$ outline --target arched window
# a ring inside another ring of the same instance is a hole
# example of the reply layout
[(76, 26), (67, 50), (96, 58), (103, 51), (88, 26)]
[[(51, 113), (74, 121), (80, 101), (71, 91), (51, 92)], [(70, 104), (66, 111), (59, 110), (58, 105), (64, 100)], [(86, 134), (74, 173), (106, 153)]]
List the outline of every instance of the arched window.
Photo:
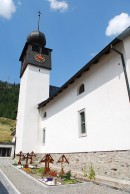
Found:
[(85, 91), (85, 89), (84, 84), (81, 84), (78, 90), (78, 95), (79, 95)]

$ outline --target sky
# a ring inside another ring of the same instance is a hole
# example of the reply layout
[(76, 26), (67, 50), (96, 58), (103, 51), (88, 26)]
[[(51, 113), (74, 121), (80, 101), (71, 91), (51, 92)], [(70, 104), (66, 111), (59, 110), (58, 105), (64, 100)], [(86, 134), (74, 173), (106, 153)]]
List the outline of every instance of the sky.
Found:
[(0, 0), (0, 80), (12, 83), (20, 83), (20, 77), (19, 79), (21, 62), (19, 60), (22, 51), (27, 39), (27, 36), (33, 31), (37, 30), (38, 24), (38, 13), (39, 9), (41, 13), (40, 24), (40, 31), (44, 33), (46, 38), (46, 47), (52, 49), (52, 68), (50, 76), (50, 84), (56, 86), (61, 86), (86, 64), (108, 44), (117, 36), (130, 25), (130, 0), (55, 0)]

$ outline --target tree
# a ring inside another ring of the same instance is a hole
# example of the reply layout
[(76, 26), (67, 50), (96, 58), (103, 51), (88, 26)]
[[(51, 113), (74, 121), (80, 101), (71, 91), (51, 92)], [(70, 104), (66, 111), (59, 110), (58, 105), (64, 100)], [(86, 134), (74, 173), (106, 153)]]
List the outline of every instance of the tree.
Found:
[(19, 86), (21, 85), (17, 84), (13, 84), (6, 82), (0, 81), (0, 117), (4, 117), (12, 119), (16, 119), (16, 115), (18, 103), (19, 90)]

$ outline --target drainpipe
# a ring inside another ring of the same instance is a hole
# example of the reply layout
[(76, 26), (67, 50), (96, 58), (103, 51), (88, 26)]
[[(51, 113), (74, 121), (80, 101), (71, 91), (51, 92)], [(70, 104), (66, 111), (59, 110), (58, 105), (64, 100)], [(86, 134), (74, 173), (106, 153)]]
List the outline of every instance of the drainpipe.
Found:
[(122, 64), (125, 77), (126, 84), (128, 95), (129, 101), (130, 103), (130, 88), (127, 74), (125, 62), (123, 54), (119, 51), (114, 48), (113, 49), (113, 45), (111, 45), (111, 49), (113, 50), (121, 56)]
[(16, 146), (16, 137), (15, 135), (14, 147), (13, 160), (15, 158), (15, 154)]

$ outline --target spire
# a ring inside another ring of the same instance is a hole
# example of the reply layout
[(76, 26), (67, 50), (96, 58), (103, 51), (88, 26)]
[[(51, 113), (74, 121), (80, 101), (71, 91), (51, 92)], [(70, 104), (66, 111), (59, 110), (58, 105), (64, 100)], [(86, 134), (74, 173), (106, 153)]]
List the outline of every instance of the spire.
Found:
[(39, 31), (40, 19), (41, 12), (39, 10), (38, 15), (38, 31)]

